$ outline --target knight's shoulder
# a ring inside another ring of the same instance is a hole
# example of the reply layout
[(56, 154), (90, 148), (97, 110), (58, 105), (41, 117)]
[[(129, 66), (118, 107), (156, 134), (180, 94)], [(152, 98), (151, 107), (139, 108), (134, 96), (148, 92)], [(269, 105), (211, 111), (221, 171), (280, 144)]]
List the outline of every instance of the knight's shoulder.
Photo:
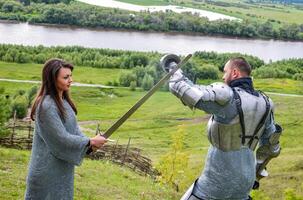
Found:
[(226, 88), (230, 88), (231, 90), (231, 87), (226, 84), (222, 82), (215, 82), (209, 85), (209, 86), (213, 87)]
[(264, 92), (259, 90), (259, 93), (265, 97), (269, 102), (270, 106), (273, 108), (274, 107), (274, 103), (272, 99)]
[(224, 92), (230, 94), (232, 92), (232, 88), (226, 84), (224, 83), (218, 82), (216, 82), (211, 84), (207, 87), (212, 88), (212, 90), (220, 92)]
[(233, 92), (231, 87), (224, 83), (217, 82), (209, 85), (207, 89), (212, 91), (214, 93), (215, 97), (215, 101), (217, 102), (221, 105), (225, 105), (233, 96)]

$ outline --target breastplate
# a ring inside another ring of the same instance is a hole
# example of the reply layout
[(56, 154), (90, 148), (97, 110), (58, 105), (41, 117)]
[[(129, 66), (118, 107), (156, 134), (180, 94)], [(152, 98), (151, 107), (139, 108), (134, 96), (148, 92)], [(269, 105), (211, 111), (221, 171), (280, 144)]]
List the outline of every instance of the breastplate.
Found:
[[(238, 115), (232, 120), (228, 123), (224, 124), (219, 122), (215, 120), (214, 116), (211, 117), (208, 123), (208, 138), (211, 144), (216, 147), (223, 151), (231, 151), (238, 150), (243, 147), (248, 147), (254, 150), (258, 142), (258, 139), (264, 130), (264, 123), (255, 136), (254, 134), (262, 118), (266, 113), (266, 102), (264, 98), (260, 93), (259, 96), (254, 96), (239, 88), (236, 88), (236, 91), (239, 95), (241, 99), (241, 107), (243, 111), (243, 116), (245, 128), (245, 139), (243, 144), (242, 141), (242, 127), (241, 127), (239, 115)], [(250, 140), (254, 137), (255, 139)], [(230, 107), (233, 103), (232, 101)]]

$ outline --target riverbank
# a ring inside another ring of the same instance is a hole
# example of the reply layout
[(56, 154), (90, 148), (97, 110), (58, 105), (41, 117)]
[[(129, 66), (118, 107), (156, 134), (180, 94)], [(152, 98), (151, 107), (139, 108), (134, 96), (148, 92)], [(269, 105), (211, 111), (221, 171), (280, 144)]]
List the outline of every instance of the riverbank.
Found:
[(103, 27), (95, 27), (97, 28), (89, 27), (85, 27), (76, 25), (62, 24), (40, 23), (26, 22), (15, 20), (8, 20), (0, 19), (0, 24), (26, 24), (34, 26), (40, 26), (58, 28), (63, 28), (77, 30), (75, 29), (83, 30), (96, 31), (113, 32), (111, 31), (125, 33), (125, 32), (129, 33), (156, 34), (164, 34), (168, 36), (176, 36), (181, 35), (185, 36), (206, 37), (222, 39), (227, 39), (255, 41), (255, 40), (260, 41), (264, 41), (285, 42), (302, 42), (303, 44), (303, 40), (294, 40), (284, 39), (262, 38), (257, 38), (233, 37), (219, 34), (209, 35), (197, 32), (181, 32), (177, 31), (161, 32), (153, 30), (142, 31), (134, 29), (119, 28), (119, 29)]
[(34, 23), (75, 25), (81, 27), (89, 27), (94, 28), (98, 27), (107, 28), (121, 29), (145, 31), (168, 32), (191, 33), (191, 32), (198, 33), (202, 35), (217, 36), (225, 36), (237, 38), (255, 38), (266, 39), (271, 38), (285, 40), (291, 40), (298, 41), (303, 40), (303, 34), (301, 34), (299, 25), (294, 24), (290, 25), (286, 24), (281, 24), (277, 27), (273, 25), (270, 21), (262, 21), (246, 20), (242, 22), (235, 20), (222, 20), (210, 21), (206, 18), (200, 17), (187, 13), (180, 14), (172, 12), (155, 12), (151, 14), (149, 11), (139, 12), (128, 11), (117, 9), (94, 6), (79, 2), (72, 2), (69, 4), (56, 4), (46, 5), (44, 4), (24, 6), (21, 4), (14, 6), (19, 7), (18, 12), (10, 11), (4, 12), (0, 10), (0, 19), (6, 19)]

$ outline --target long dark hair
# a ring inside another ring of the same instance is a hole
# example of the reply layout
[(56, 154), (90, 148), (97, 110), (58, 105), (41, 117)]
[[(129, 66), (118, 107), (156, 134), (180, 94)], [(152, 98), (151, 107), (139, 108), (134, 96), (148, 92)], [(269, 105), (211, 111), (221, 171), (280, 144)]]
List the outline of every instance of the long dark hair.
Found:
[[(57, 106), (59, 111), (60, 116), (64, 121), (65, 115), (65, 110), (63, 104), (63, 102), (59, 95), (57, 88), (57, 79), (59, 71), (62, 68), (68, 68), (72, 71), (74, 67), (73, 66), (72, 64), (68, 63), (63, 60), (57, 58), (53, 58), (53, 59), (48, 60), (44, 65), (42, 72), (42, 84), (38, 93), (35, 99), (34, 103), (32, 107), (30, 116), (32, 120), (35, 120), (35, 113), (37, 109), (38, 105), (40, 107), (42, 104), (46, 95), (49, 95), (55, 102)], [(77, 110), (75, 105), (71, 99), (68, 92), (64, 90), (62, 97), (64, 99), (69, 103), (75, 113), (76, 114), (77, 114)], [(39, 109), (39, 112), (41, 112), (41, 109)]]

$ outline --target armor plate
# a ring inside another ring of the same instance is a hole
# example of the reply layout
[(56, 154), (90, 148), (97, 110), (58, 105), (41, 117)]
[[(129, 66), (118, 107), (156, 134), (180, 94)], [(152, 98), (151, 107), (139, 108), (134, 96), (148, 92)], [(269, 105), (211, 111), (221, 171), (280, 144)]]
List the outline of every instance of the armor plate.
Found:
[[(244, 146), (247, 146), (253, 150), (254, 150), (258, 142), (259, 137), (263, 132), (265, 127), (264, 123), (258, 132), (255, 138), (249, 144), (250, 139), (249, 137), (253, 135), (261, 119), (265, 113), (266, 109), (266, 103), (261, 93), (258, 97), (250, 94), (239, 88), (236, 89), (241, 99), (242, 104), (241, 104), (244, 115), (245, 131), (245, 138)], [(210, 120), (208, 124), (208, 138), (211, 143), (218, 148), (223, 151), (228, 151), (239, 150), (243, 145), (241, 142), (241, 136), (242, 130), (240, 125), (239, 115), (228, 124), (223, 124), (215, 121), (213, 117)]]
[(200, 86), (192, 85), (187, 82), (183, 80), (175, 82), (172, 85), (170, 82), (170, 88), (171, 92), (179, 98), (183, 103), (191, 108), (192, 108), (197, 104), (199, 100), (216, 102), (220, 105), (224, 105), (231, 100), (232, 95), (232, 91), (230, 87), (225, 84), (221, 83), (215, 83), (208, 86)]

